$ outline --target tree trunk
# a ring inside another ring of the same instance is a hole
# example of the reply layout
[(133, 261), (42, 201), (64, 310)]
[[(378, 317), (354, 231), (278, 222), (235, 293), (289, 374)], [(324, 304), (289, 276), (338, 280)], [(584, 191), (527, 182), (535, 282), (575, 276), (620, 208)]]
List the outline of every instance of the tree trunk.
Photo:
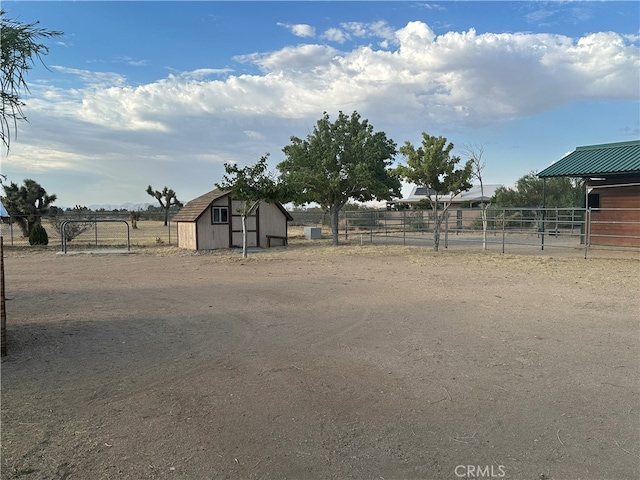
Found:
[(483, 227), (482, 248), (484, 250), (486, 250), (487, 225), (487, 213), (486, 209), (487, 207), (484, 202), (484, 188), (481, 174), (479, 172), (478, 177), (480, 183), (481, 195), (481, 203), (482, 223)]
[(164, 226), (167, 226), (168, 224), (169, 209), (167, 208), (165, 208), (164, 222)]
[(482, 204), (481, 203), (482, 213), (482, 222), (483, 228), (482, 245), (482, 249), (486, 251), (487, 231), (487, 209), (486, 205)]
[(441, 220), (438, 215), (437, 203), (432, 206), (434, 218), (434, 243), (433, 247), (435, 252), (437, 252), (439, 248), (440, 234), (440, 228)]
[(338, 239), (339, 233), (338, 226), (339, 214), (339, 210), (334, 206), (330, 206), (329, 208), (330, 222), (332, 230), (332, 240), (333, 238), (332, 244), (337, 247), (338, 244)]
[(248, 255), (247, 252), (248, 235), (247, 230), (247, 215), (243, 213), (241, 216), (242, 228), (243, 245), (242, 246), (242, 257), (246, 259)]

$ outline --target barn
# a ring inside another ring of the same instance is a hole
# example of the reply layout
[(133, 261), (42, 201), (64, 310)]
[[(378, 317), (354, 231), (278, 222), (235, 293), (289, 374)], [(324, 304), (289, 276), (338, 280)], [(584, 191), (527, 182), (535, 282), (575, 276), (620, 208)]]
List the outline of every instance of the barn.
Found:
[(578, 147), (574, 151), (537, 174), (539, 178), (560, 177), (582, 178), (585, 186), (585, 204), (588, 210), (585, 220), (585, 231), (590, 244), (597, 245), (624, 246), (640, 247), (640, 140)]
[[(232, 200), (231, 192), (215, 189), (190, 201), (173, 217), (172, 221), (177, 223), (178, 237), (178, 247), (195, 250), (207, 250), (242, 246), (242, 231), (241, 216), (237, 212), (242, 202)], [(255, 214), (247, 218), (248, 246), (257, 246), (286, 245), (288, 237), (288, 222), (293, 219), (280, 203), (269, 203), (262, 201)]]

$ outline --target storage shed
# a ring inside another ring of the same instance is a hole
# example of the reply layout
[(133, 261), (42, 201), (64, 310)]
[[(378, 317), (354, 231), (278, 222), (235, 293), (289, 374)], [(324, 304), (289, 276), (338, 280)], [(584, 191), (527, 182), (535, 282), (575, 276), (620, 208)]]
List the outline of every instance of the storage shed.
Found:
[(578, 147), (574, 151), (537, 174), (539, 178), (563, 177), (583, 178), (585, 187), (585, 204), (588, 209), (585, 232), (590, 243), (595, 245), (640, 246), (640, 140), (625, 142)]
[[(235, 247), (242, 247), (242, 230), (241, 215), (237, 212), (242, 202), (232, 200), (230, 192), (216, 189), (190, 201), (173, 217), (172, 221), (177, 223), (178, 237), (178, 247), (195, 250), (204, 250)], [(262, 201), (255, 214), (247, 218), (248, 246), (269, 246), (273, 244), (286, 245), (288, 237), (288, 221), (293, 219), (280, 203), (270, 203)]]

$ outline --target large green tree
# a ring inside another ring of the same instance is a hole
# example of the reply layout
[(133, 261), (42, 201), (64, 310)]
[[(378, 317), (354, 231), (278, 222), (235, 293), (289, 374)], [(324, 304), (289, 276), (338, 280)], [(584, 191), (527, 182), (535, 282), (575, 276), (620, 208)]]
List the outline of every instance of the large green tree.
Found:
[(456, 156), (452, 155), (453, 143), (447, 144), (447, 139), (441, 136), (435, 137), (422, 132), (422, 145), (416, 149), (408, 140), (400, 149), (400, 153), (405, 157), (407, 164), (397, 166), (393, 172), (410, 183), (423, 187), (432, 195), (426, 195), (433, 211), (434, 225), (434, 250), (438, 251), (439, 247), (441, 224), (447, 213), (453, 197), (463, 191), (469, 190), (472, 186), (470, 182), (473, 171), (473, 164), (471, 160), (467, 161), (462, 168), (456, 168), (461, 159)]
[(23, 95), (29, 92), (26, 76), (37, 60), (44, 64), (41, 57), (49, 53), (48, 47), (41, 40), (59, 36), (63, 32), (47, 30), (38, 26), (40, 22), (23, 23), (7, 18), (6, 12), (0, 10), (0, 28), (1, 74), (0, 79), (2, 106), (0, 122), (0, 138), (5, 148), (9, 150), (12, 128), (17, 134), (17, 122), (26, 119), (23, 110), (24, 103), (22, 99)]
[(221, 182), (215, 184), (216, 187), (226, 191), (231, 191), (231, 200), (240, 202), (240, 206), (237, 211), (241, 217), (243, 237), (243, 243), (242, 254), (243, 258), (247, 258), (248, 235), (247, 230), (247, 217), (254, 215), (260, 205), (261, 201), (271, 202), (286, 201), (286, 192), (274, 176), (268, 172), (267, 162), (269, 154), (265, 154), (254, 164), (240, 168), (235, 164), (225, 163), (225, 174)]
[(168, 226), (168, 218), (171, 207), (176, 206), (181, 207), (182, 203), (177, 198), (175, 191), (165, 186), (162, 191), (154, 190), (150, 184), (146, 191), (149, 195), (155, 198), (159, 203), (161, 207), (164, 211), (164, 226)]
[(395, 143), (382, 132), (375, 132), (373, 126), (355, 111), (349, 116), (340, 111), (336, 120), (332, 123), (326, 111), (306, 139), (291, 136), (291, 144), (282, 148), (287, 158), (278, 165), (282, 180), (292, 194), (292, 201), (297, 204), (316, 203), (325, 211), (329, 213), (334, 245), (338, 245), (338, 224), (339, 212), (350, 199), (358, 201), (388, 200), (400, 194), (400, 180), (391, 174), (388, 168), (397, 152)]
[(501, 207), (530, 208), (554, 207), (563, 208), (579, 207), (584, 205), (584, 192), (580, 181), (567, 177), (555, 177), (544, 179), (538, 177), (535, 172), (531, 172), (519, 178), (516, 182), (515, 188), (499, 187), (495, 192), (492, 201), (492, 205)]
[(33, 179), (25, 179), (24, 184), (20, 186), (13, 182), (3, 185), (5, 195), (3, 202), (9, 214), (13, 217), (13, 221), (21, 228), (24, 237), (28, 237), (31, 230), (35, 225), (41, 223), (41, 217), (48, 214), (51, 205), (57, 198), (56, 194), (48, 195), (45, 189)]

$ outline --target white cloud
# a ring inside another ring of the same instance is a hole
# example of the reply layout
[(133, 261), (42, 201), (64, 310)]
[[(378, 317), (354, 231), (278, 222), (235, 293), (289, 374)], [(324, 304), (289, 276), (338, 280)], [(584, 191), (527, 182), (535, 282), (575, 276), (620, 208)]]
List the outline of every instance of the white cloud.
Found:
[[(249, 163), (270, 151), (274, 165), (282, 158), (278, 153), (292, 135), (305, 136), (325, 110), (330, 113), (358, 111), (400, 143), (415, 132), (438, 129), (445, 125), (482, 127), (529, 116), (581, 100), (619, 100), (636, 101), (640, 94), (637, 79), (640, 62), (639, 49), (631, 40), (615, 33), (594, 33), (578, 39), (549, 34), (452, 32), (437, 36), (426, 23), (412, 22), (393, 33), (394, 49), (377, 49), (369, 45), (342, 51), (326, 45), (310, 44), (241, 56), (235, 60), (256, 64), (263, 72), (258, 75), (232, 75), (229, 70), (205, 69), (170, 75), (163, 79), (136, 87), (127, 85), (124, 77), (118, 74), (54, 67), (61, 72), (79, 76), (88, 84), (86, 89), (66, 90), (35, 84), (26, 113), (31, 123), (25, 124), (6, 164), (8, 173), (19, 170), (21, 161), (30, 172), (51, 166), (63, 172), (82, 170), (104, 179), (108, 175), (119, 176), (127, 184), (169, 183), (186, 200), (202, 193), (221, 177), (223, 162)], [(387, 24), (350, 24), (350, 34), (389, 36)], [(62, 196), (60, 204), (100, 203), (100, 199), (66, 201)]]
[(396, 43), (396, 33), (392, 27), (390, 27), (386, 21), (378, 21), (369, 23), (357, 22), (350, 22), (342, 23), (341, 26), (344, 31), (349, 32), (352, 36), (362, 38), (378, 38), (387, 44), (392, 43)]
[(344, 31), (340, 29), (336, 28), (329, 28), (323, 33), (321, 37), (322, 39), (342, 44), (347, 41), (351, 39), (350, 35)]
[(289, 30), (295, 35), (299, 37), (315, 37), (315, 28), (307, 24), (288, 24), (280, 22), (276, 25), (285, 27)]
[(65, 67), (56, 65), (52, 65), (51, 68), (62, 73), (77, 76), (88, 86), (100, 88), (108, 86), (122, 86), (126, 84), (126, 78), (119, 74), (111, 72), (99, 72)]

